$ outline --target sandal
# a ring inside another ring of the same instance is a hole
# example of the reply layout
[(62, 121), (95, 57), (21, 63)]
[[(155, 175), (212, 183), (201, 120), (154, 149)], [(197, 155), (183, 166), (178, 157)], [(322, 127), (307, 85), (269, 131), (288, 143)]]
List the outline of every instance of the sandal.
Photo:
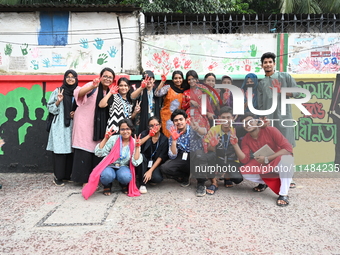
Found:
[(263, 192), (268, 186), (265, 184), (259, 184), (259, 185), (253, 188), (252, 190), (255, 192)]
[(105, 196), (110, 196), (112, 194), (111, 189), (112, 188), (104, 188), (103, 193)]
[[(216, 194), (215, 193), (218, 189), (218, 187), (216, 185), (212, 184), (206, 189), (206, 194), (212, 195)], [(207, 192), (210, 191), (212, 192)]]
[(126, 185), (127, 186), (122, 186), (122, 193), (127, 194), (128, 194), (128, 186)]
[(226, 188), (230, 188), (234, 187), (233, 182), (231, 180), (225, 179), (224, 180), (224, 185)]
[[(289, 198), (290, 197), (286, 196), (279, 195), (278, 200), (277, 198), (277, 203), (275, 203), (279, 206), (284, 207), (289, 205)], [(284, 201), (285, 203), (286, 204), (279, 203), (279, 201)]]

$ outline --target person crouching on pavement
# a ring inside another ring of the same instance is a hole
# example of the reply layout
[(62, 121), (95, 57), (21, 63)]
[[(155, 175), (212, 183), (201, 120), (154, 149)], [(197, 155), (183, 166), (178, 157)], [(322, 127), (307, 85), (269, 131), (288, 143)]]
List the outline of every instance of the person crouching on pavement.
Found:
[(149, 119), (147, 123), (148, 129), (141, 132), (141, 152), (143, 156), (143, 162), (136, 168), (138, 177), (138, 182), (140, 186), (139, 190), (141, 194), (147, 193), (146, 184), (147, 183), (155, 184), (163, 181), (163, 177), (160, 168), (161, 164), (165, 162), (168, 158), (168, 139), (161, 131), (161, 123), (158, 117), (154, 116)]
[(176, 109), (171, 116), (174, 126), (172, 126), (170, 131), (171, 135), (169, 139), (169, 149), (168, 153), (170, 160), (166, 161), (161, 167), (161, 170), (164, 175), (170, 178), (172, 178), (181, 183), (181, 187), (186, 187), (190, 185), (190, 152), (203, 149), (202, 142), (202, 137), (199, 136), (196, 131), (193, 130), (188, 123), (188, 117), (185, 111), (181, 109)]
[(217, 177), (224, 173), (224, 185), (227, 189), (233, 187), (234, 183), (237, 184), (241, 183), (243, 180), (242, 174), (241, 174), (239, 169), (241, 165), (238, 161), (234, 148), (230, 141), (231, 135), (236, 133), (235, 127), (232, 127), (232, 122), (234, 119), (232, 108), (228, 106), (223, 106), (220, 110), (218, 119), (220, 124), (212, 127), (209, 131), (205, 138), (205, 141), (208, 145), (208, 152), (214, 155), (214, 159), (209, 163), (224, 170), (219, 173), (218, 174), (218, 170), (211, 179), (211, 185), (207, 189), (207, 193), (212, 196), (218, 189)]
[(119, 131), (119, 135), (113, 135), (115, 131), (107, 131), (103, 140), (95, 147), (95, 155), (99, 157), (105, 157), (93, 171), (90, 176), (88, 184), (84, 187), (82, 192), (85, 199), (92, 195), (96, 189), (99, 181), (104, 185), (104, 189), (103, 194), (107, 196), (111, 195), (112, 183), (116, 178), (122, 187), (122, 191), (129, 196), (139, 196), (140, 192), (136, 186), (135, 175), (135, 167), (141, 164), (143, 160), (142, 154), (140, 152), (140, 137), (133, 138), (132, 135), (134, 131), (134, 125), (130, 119), (123, 119), (118, 123)]
[[(277, 206), (288, 206), (289, 202), (288, 192), (293, 173), (293, 169), (294, 159), (292, 155), (292, 146), (286, 138), (281, 133), (277, 128), (268, 126), (260, 128), (254, 114), (248, 112), (240, 119), (244, 124), (244, 128), (247, 132), (242, 141), (241, 145), (242, 150), (237, 143), (238, 139), (234, 134), (231, 138), (231, 142), (239, 159), (244, 165), (240, 169), (245, 179), (259, 183), (257, 187), (253, 188), (253, 192), (262, 192), (269, 186), (275, 193), (279, 195), (277, 202)], [(266, 156), (262, 156), (258, 155), (251, 159), (251, 152), (255, 153), (265, 145), (268, 145), (274, 152), (274, 154)]]

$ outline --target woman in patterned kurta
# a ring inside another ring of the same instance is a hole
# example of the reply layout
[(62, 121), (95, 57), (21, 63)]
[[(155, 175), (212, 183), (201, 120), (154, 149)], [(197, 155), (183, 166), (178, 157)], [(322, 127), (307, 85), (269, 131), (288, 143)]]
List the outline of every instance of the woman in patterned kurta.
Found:
[(51, 128), (49, 133), (48, 142), (46, 150), (52, 151), (54, 162), (54, 173), (55, 177), (53, 181), (57, 186), (64, 186), (63, 179), (70, 179), (72, 170), (72, 166), (73, 156), (71, 143), (72, 141), (72, 133), (74, 109), (72, 101), (73, 101), (73, 92), (78, 84), (77, 72), (71, 70), (67, 70), (64, 75), (63, 85), (52, 92), (47, 105), (49, 112), (55, 115), (51, 125)]
[(131, 97), (130, 88), (130, 84), (128, 78), (122, 77), (117, 81), (118, 87), (118, 92), (116, 87), (107, 93), (107, 94), (100, 102), (98, 107), (104, 108), (109, 107), (109, 117), (107, 123), (107, 130), (111, 130), (119, 131), (118, 123), (123, 119), (130, 119), (128, 118), (134, 119), (136, 115), (140, 110), (139, 102), (136, 105), (134, 111), (132, 111), (133, 107)]
[(186, 82), (190, 85), (190, 89), (186, 90), (183, 94), (182, 105), (182, 109), (184, 109), (190, 118), (191, 123), (197, 123), (199, 127), (206, 129), (205, 130), (205, 135), (209, 131), (210, 127), (208, 118), (213, 119), (214, 114), (213, 110), (209, 101), (209, 97), (207, 94), (206, 97), (207, 114), (202, 116), (202, 95), (205, 93), (201, 92), (208, 89), (204, 86), (198, 83), (198, 74), (193, 70), (189, 70), (186, 75)]
[(187, 89), (187, 85), (183, 84), (184, 79), (182, 71), (173, 71), (172, 78), (173, 84), (169, 85), (162, 86), (161, 83), (155, 91), (155, 96), (160, 97), (164, 96), (163, 106), (160, 112), (162, 125), (162, 129), (165, 136), (170, 137), (170, 127), (173, 126), (173, 122), (170, 119), (172, 112), (177, 109), (181, 109), (182, 100), (183, 92)]

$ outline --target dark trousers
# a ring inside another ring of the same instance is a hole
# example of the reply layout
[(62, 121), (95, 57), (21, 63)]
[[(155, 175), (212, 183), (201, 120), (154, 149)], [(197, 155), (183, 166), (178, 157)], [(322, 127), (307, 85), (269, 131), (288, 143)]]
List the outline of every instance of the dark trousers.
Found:
[[(136, 169), (136, 173), (138, 176), (139, 177), (135, 180), (139, 182), (139, 186), (141, 185), (145, 185), (144, 180), (143, 182), (144, 176), (144, 174), (149, 170), (148, 165), (149, 160), (143, 154), (143, 161), (140, 165), (135, 168)], [(153, 173), (152, 171), (152, 176), (149, 182), (155, 183), (159, 183), (163, 181), (163, 176), (160, 169), (161, 165), (154, 169)]]
[(73, 159), (73, 153), (67, 154), (58, 154), (52, 153), (53, 157), (53, 163), (54, 173), (55, 177), (59, 180), (64, 180), (62, 179), (70, 180), (72, 171)]
[(92, 171), (99, 163), (99, 162), (103, 159), (98, 157), (93, 153), (88, 152), (80, 149), (74, 149), (74, 157), (73, 162), (72, 173), (71, 177), (72, 181), (80, 183), (87, 183), (90, 175)]
[(236, 184), (238, 184), (242, 182), (243, 181), (243, 177), (241, 173), (240, 172), (241, 163), (235, 162), (236, 161), (232, 161), (225, 164), (219, 164), (220, 166), (224, 166), (229, 170), (224, 172), (224, 177), (225, 179), (229, 179)]
[(165, 163), (161, 165), (161, 172), (165, 175), (171, 178), (189, 178), (190, 174), (190, 152), (187, 159), (188, 160), (182, 160), (182, 156), (183, 154), (184, 153), (180, 152), (175, 159), (170, 159), (165, 162)]

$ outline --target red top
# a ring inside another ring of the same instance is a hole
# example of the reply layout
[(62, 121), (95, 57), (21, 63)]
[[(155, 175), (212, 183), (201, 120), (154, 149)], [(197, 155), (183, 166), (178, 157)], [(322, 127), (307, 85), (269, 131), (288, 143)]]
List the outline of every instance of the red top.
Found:
[(282, 149), (285, 149), (292, 154), (292, 146), (289, 142), (280, 132), (277, 128), (268, 126), (269, 127), (261, 128), (260, 129), (257, 139), (252, 138), (249, 133), (245, 135), (243, 139), (241, 144), (242, 150), (246, 156), (241, 162), (245, 165), (239, 169), (244, 174), (264, 174), (270, 172), (274, 169), (270, 168), (277, 166), (281, 159), (281, 155), (277, 157), (268, 164), (262, 166), (254, 159), (250, 159), (250, 152), (254, 153), (266, 144), (272, 149), (275, 153)]

